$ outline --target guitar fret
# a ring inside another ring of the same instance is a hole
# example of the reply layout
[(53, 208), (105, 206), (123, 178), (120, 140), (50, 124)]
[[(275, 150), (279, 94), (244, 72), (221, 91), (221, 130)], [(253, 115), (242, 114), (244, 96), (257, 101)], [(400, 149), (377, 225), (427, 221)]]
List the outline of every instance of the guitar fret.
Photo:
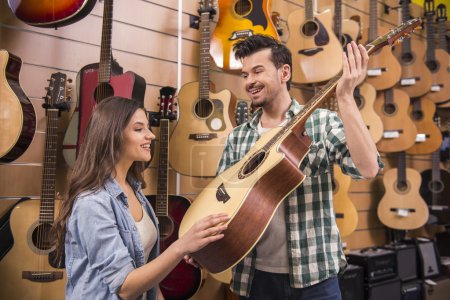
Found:
[(376, 38), (378, 34), (378, 11), (377, 0), (370, 0), (370, 4), (369, 13), (370, 14), (369, 19), (369, 25), (370, 23), (369, 30), (369, 41), (376, 39)]

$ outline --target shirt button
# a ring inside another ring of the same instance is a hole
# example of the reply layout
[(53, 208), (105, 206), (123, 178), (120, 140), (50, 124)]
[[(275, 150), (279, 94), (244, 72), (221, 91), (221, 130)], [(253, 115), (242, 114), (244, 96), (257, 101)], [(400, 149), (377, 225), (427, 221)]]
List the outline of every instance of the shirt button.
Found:
[(136, 227), (134, 225), (132, 228), (133, 231), (136, 231)]

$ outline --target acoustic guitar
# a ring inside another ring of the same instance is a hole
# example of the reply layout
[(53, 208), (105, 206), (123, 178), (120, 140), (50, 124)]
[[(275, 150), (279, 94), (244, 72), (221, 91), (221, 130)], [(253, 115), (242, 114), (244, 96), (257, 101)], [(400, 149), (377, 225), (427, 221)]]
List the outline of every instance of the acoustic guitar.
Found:
[(25, 94), (20, 85), (19, 79), (19, 75), (22, 64), (22, 60), (17, 56), (5, 50), (0, 50), (0, 66), (1, 70), (0, 75), (0, 162), (9, 162), (13, 161), (22, 155), (27, 150), (33, 139), (36, 127), (36, 116), (34, 108), (31, 102)]
[(87, 65), (81, 69), (77, 76), (78, 98), (77, 106), (70, 120), (63, 142), (63, 155), (67, 164), (71, 167), (73, 166), (80, 146), (83, 141), (84, 133), (89, 119), (96, 104), (102, 100), (110, 96), (121, 96), (127, 98), (131, 98), (143, 102), (146, 86), (145, 79), (138, 75), (130, 71), (123, 73), (123, 69), (112, 59), (112, 50), (111, 46), (113, 17), (113, 0), (105, 0), (104, 5), (102, 31), (100, 55), (100, 63)]
[(400, 89), (395, 88), (391, 88), (378, 93), (374, 105), (374, 109), (381, 119), (383, 124), (383, 135), (376, 145), (378, 150), (381, 152), (397, 152), (407, 150), (415, 144), (417, 134), (417, 130), (408, 112), (410, 100), (408, 95)]
[[(185, 197), (173, 195), (168, 195), (168, 166), (169, 144), (169, 125), (171, 121), (176, 120), (176, 115), (172, 109), (173, 102), (176, 89), (171, 87), (164, 87), (160, 89), (160, 110), (159, 119), (160, 127), (158, 173), (157, 195), (146, 196), (153, 208), (158, 219), (160, 232), (160, 246), (161, 252), (168, 248), (178, 237), (178, 229), (182, 218), (190, 205), (190, 201)], [(204, 278), (202, 270), (191, 265), (182, 260), (159, 284), (160, 289), (165, 299), (189, 299), (199, 290), (204, 280)]]
[(53, 243), (53, 237), (50, 232), (55, 216), (55, 207), (59, 210), (60, 200), (55, 201), (55, 188), (58, 117), (61, 111), (68, 111), (65, 93), (66, 74), (54, 73), (51, 78), (44, 106), (47, 116), (47, 123), (43, 170), (41, 200), (24, 200), (14, 207), (10, 217), (10, 224), (14, 242), (13, 247), (0, 262), (0, 299), (50, 299), (59, 300), (65, 297), (66, 274), (55, 259)]
[[(384, 48), (378, 52), (373, 54), (369, 61), (366, 81), (375, 87), (376, 90), (385, 90), (397, 84), (401, 77), (401, 68), (400, 64), (393, 54), (391, 48)], [(365, 42), (372, 40), (377, 37), (378, 34), (384, 34), (389, 30), (386, 28), (378, 25), (378, 17), (377, 0), (370, 0), (369, 19), (369, 27), (364, 29), (362, 32), (362, 36), (361, 40)]]
[(234, 116), (235, 98), (229, 90), (223, 90), (217, 93), (210, 92), (209, 72), (210, 26), (210, 19), (215, 12), (211, 4), (211, 0), (205, 0), (200, 5), (199, 12), (201, 16), (200, 29), (200, 81), (188, 83), (183, 86), (178, 95), (178, 103), (179, 119), (170, 138), (170, 165), (180, 174), (191, 176), (214, 177), (229, 133), (233, 128), (230, 116)]
[(337, 37), (341, 44), (344, 51), (346, 50), (346, 45), (352, 41), (357, 41), (360, 37), (361, 31), (360, 33), (360, 28), (359, 23), (353, 20), (349, 19), (342, 19), (342, 0), (335, 0), (335, 7), (334, 12), (335, 10), (334, 21), (334, 30)]
[[(394, 48), (394, 54), (400, 63), (401, 65), (401, 78), (398, 87), (408, 94), (411, 97), (419, 97), (427, 93), (430, 91), (432, 80), (431, 73), (422, 59), (425, 54), (425, 44), (420, 40), (411, 38), (409, 39), (405, 39), (399, 46)], [(410, 15), (409, 6), (410, 0), (401, 1), (402, 15), (402, 20), (406, 21), (410, 19)]]
[(426, 97), (422, 97), (420, 98), (412, 98), (411, 101), (412, 102), (409, 108), (409, 113), (417, 129), (417, 133), (415, 143), (411, 148), (407, 149), (406, 153), (412, 155), (429, 154), (437, 150), (442, 143), (442, 134), (439, 128), (434, 121), (434, 115), (436, 110), (435, 103)]
[(8, 0), (8, 4), (15, 16), (22, 21), (32, 26), (43, 27), (55, 27), (55, 28), (68, 25), (78, 21), (85, 17), (91, 12), (97, 1), (98, 0), (48, 0), (44, 1), (28, 0)]
[[(264, 232), (278, 206), (282, 203), (283, 199), (303, 182), (305, 175), (300, 171), (299, 167), (309, 150), (311, 139), (305, 134), (305, 123), (314, 110), (322, 105), (334, 92), (338, 81), (342, 74), (341, 72), (331, 80), (312, 98), (305, 104), (302, 110), (283, 126), (274, 128), (261, 137), (243, 158), (211, 181), (201, 192), (186, 213), (180, 225), (179, 235), (183, 236), (197, 220), (213, 213), (225, 212), (231, 217), (224, 238), (208, 245), (202, 249), (192, 254), (193, 258), (212, 273), (219, 273), (235, 265), (247, 255), (258, 241)], [(420, 19), (414, 19), (403, 24), (385, 35), (366, 45), (369, 55), (387, 44), (391, 45), (401, 37), (407, 35), (420, 24)]]
[(363, 120), (367, 127), (374, 143), (376, 143), (382, 138), (383, 134), (383, 123), (379, 115), (375, 111), (374, 107), (374, 103), (376, 98), (376, 91), (374, 87), (367, 82), (363, 82), (360, 86), (356, 87), (354, 91), (354, 98), (363, 119)]
[(450, 99), (450, 74), (447, 70), (449, 59), (447, 51), (440, 49), (436, 49), (435, 44), (435, 34), (433, 17), (435, 13), (434, 4), (434, 0), (425, 0), (424, 5), (426, 20), (426, 29), (427, 47), (425, 59), (425, 62), (432, 74), (432, 83), (431, 90), (425, 95), (435, 103), (438, 104), (445, 102)]
[[(443, 57), (445, 56), (442, 52), (449, 53), (450, 51), (449, 46), (447, 40), (447, 30), (446, 26), (447, 20), (447, 10), (445, 5), (442, 3), (437, 6), (436, 12), (437, 18), (436, 16), (438, 35), (439, 42), (438, 49), (443, 51), (439, 51), (438, 54)], [(442, 103), (439, 103), (439, 108), (450, 108), (450, 96), (448, 100)], [(447, 72), (450, 73), (450, 54), (448, 58), (449, 63), (447, 68)], [(442, 68), (445, 68), (445, 60), (443, 65)]]
[(240, 40), (255, 34), (262, 34), (271, 36), (279, 41), (279, 37), (271, 18), (271, 14), (272, 0), (236, 0), (232, 1), (226, 0), (219, 0), (219, 18), (211, 39), (210, 53), (217, 67), (226, 70), (240, 70), (242, 66), (240, 61), (236, 60), (234, 51), (232, 49), (235, 44)]
[[(296, 10), (289, 14), (288, 19), (288, 24), (290, 31), (289, 39), (287, 40), (286, 45), (292, 52), (292, 82), (300, 84), (309, 84), (327, 81), (337, 74), (342, 70), (342, 48), (338, 39), (334, 34), (332, 27), (332, 14), (330, 10), (326, 10), (318, 15), (313, 12), (313, 0), (305, 0), (305, 10)], [(326, 67), (323, 65), (326, 61)]]
[[(450, 172), (440, 168), (440, 149), (434, 151), (432, 155), (432, 168), (422, 171), (421, 174), (422, 181), (419, 192), (423, 199), (427, 202), (430, 212), (428, 223), (435, 224), (435, 223), (444, 224), (450, 224), (450, 197), (449, 199), (450, 191)], [(437, 122), (439, 122), (439, 118), (437, 118)]]
[(385, 189), (385, 193), (378, 205), (377, 214), (381, 222), (386, 226), (392, 229), (405, 230), (409, 230), (416, 229), (422, 226), (427, 222), (429, 214), (428, 208), (425, 202), (420, 195), (419, 190), (421, 183), (421, 177), (419, 172), (410, 168), (406, 168), (406, 156), (404, 151), (398, 153), (398, 164), (397, 168), (390, 169), (383, 175), (383, 182)]

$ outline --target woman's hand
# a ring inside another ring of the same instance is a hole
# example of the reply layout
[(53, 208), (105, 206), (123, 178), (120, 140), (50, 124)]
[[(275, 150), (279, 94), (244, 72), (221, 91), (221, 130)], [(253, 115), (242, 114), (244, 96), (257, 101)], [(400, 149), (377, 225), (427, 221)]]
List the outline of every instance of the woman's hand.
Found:
[(197, 251), (201, 249), (210, 243), (218, 240), (223, 238), (224, 234), (222, 232), (227, 229), (227, 224), (224, 224), (230, 219), (227, 215), (223, 213), (208, 216), (198, 221), (180, 238), (176, 242), (180, 252), (183, 256)]
[(366, 76), (367, 72), (369, 57), (367, 52), (365, 48), (361, 44), (357, 45), (353, 40), (351, 43), (347, 44), (347, 55), (344, 51), (343, 58), (343, 73), (341, 78), (338, 83), (336, 90), (336, 98), (338, 99), (342, 98), (353, 99), (353, 94), (355, 87), (362, 83)]

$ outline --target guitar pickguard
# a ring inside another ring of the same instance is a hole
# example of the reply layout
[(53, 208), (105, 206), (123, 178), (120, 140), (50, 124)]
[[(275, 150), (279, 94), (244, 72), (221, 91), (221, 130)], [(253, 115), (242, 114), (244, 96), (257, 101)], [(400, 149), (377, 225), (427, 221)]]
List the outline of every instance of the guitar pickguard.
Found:
[(266, 16), (264, 14), (263, 9), (263, 5), (262, 0), (255, 0), (251, 1), (254, 2), (252, 6), (253, 8), (250, 12), (250, 13), (246, 15), (241, 17), (245, 18), (251, 21), (254, 27), (255, 26), (259, 25), (261, 26), (265, 29), (267, 29), (268, 24)]
[(221, 131), (225, 130), (226, 126), (224, 118), (224, 106), (222, 102), (218, 99), (212, 99), (211, 101), (213, 104), (213, 108), (214, 106), (213, 112), (210, 117), (206, 120), (206, 123), (209, 129), (214, 132), (217, 131)]

